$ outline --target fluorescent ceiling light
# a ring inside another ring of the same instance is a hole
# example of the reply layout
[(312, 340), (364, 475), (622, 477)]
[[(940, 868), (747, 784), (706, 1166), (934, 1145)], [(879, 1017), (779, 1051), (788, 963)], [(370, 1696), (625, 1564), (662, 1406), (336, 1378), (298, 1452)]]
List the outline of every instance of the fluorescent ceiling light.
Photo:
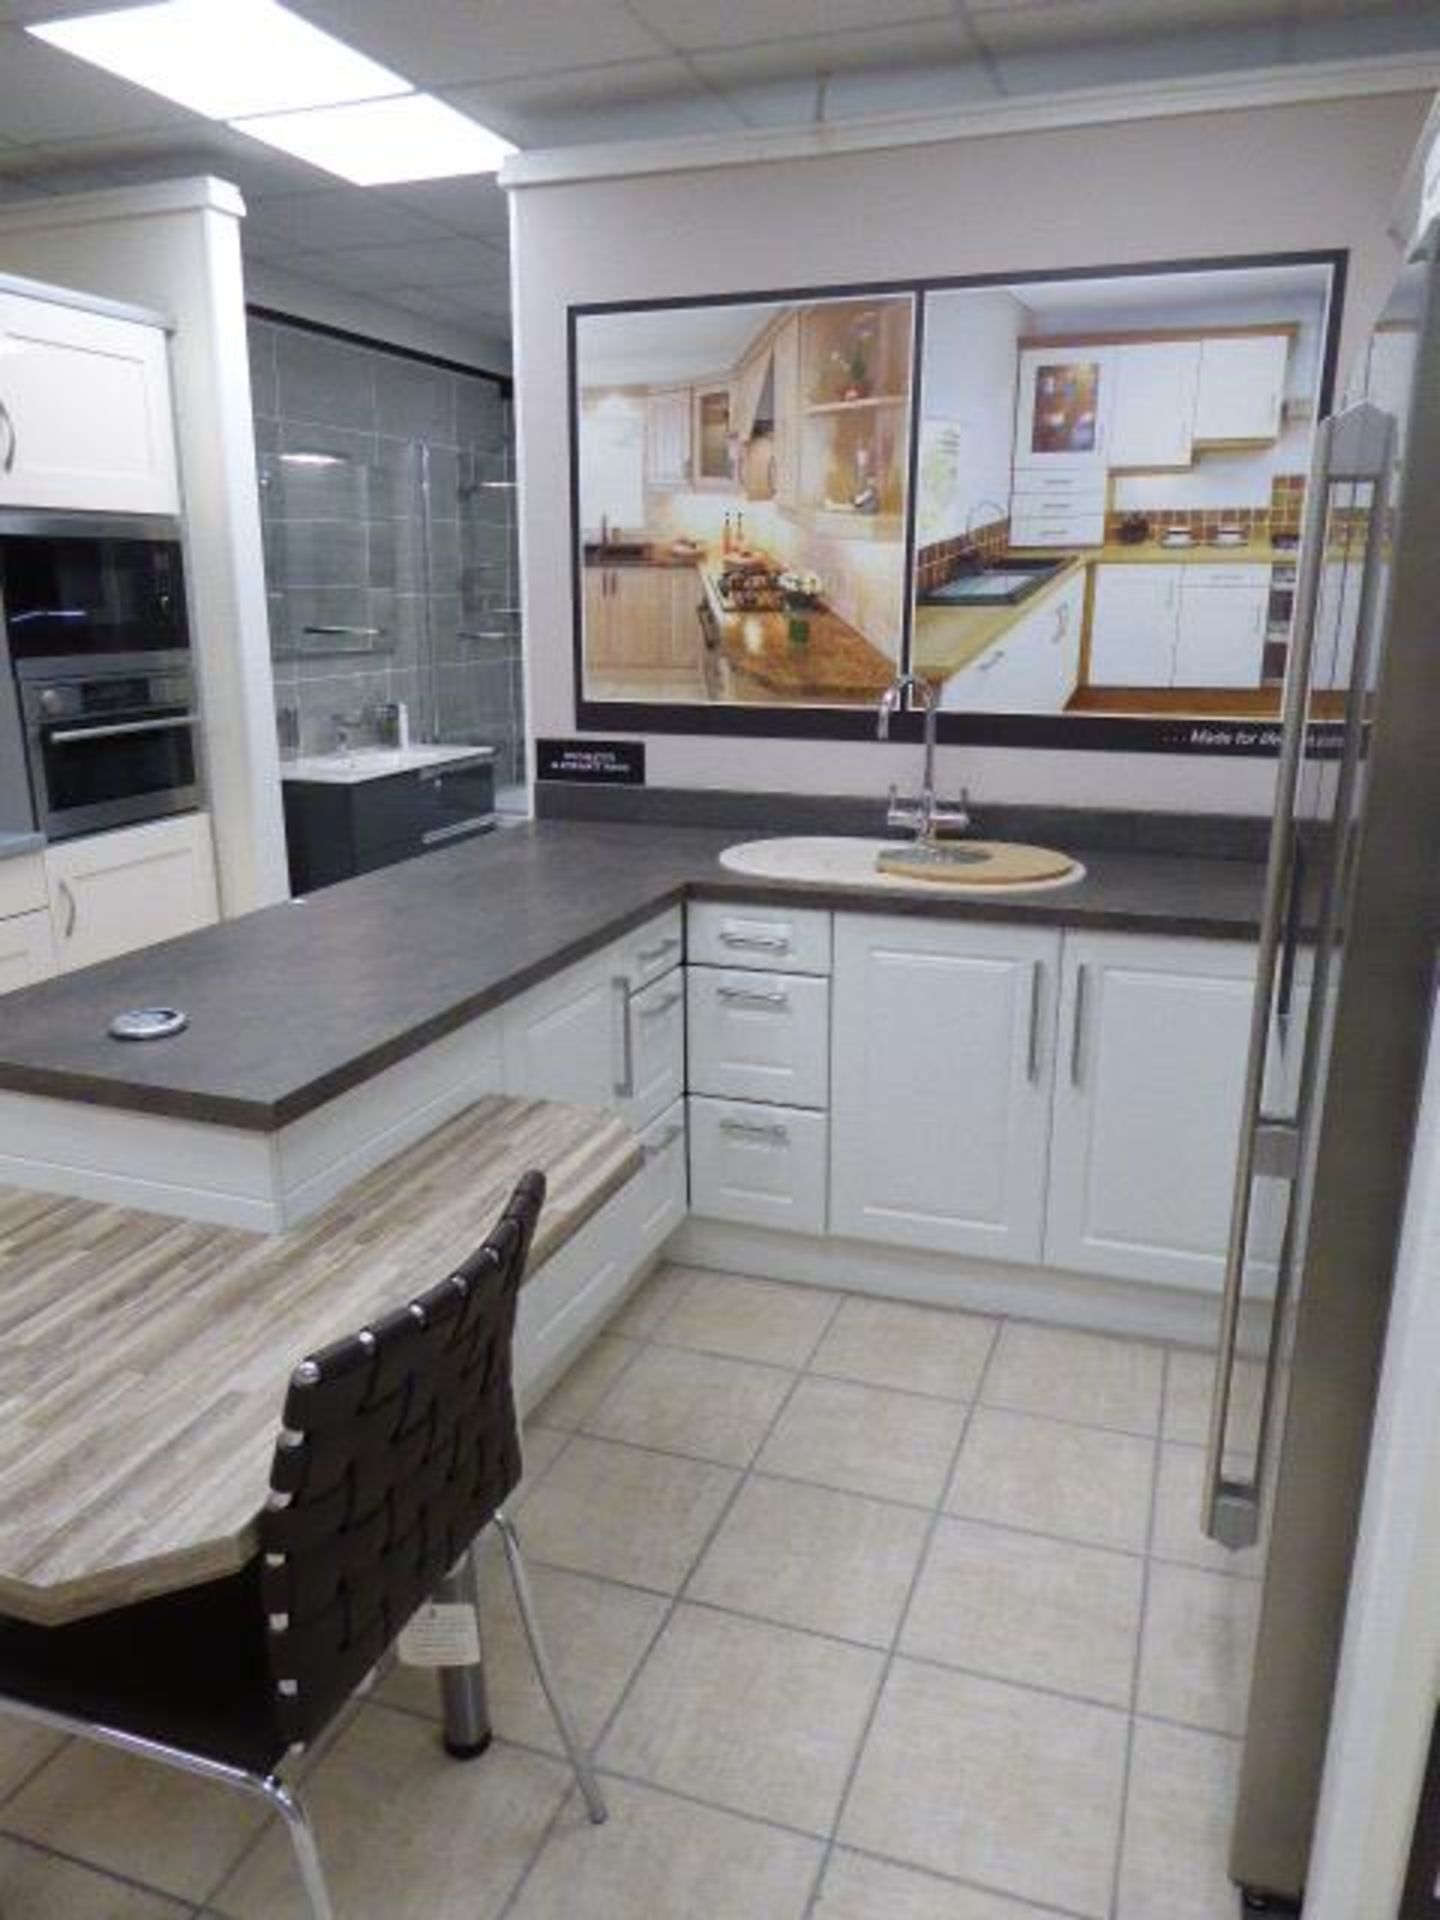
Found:
[(270, 0), (163, 0), (101, 13), (31, 24), (27, 31), (43, 41), (207, 117), (220, 120), (406, 94), (413, 84)]
[(493, 172), (516, 148), (483, 125), (432, 96), (411, 92), (401, 97), (233, 120), (236, 130), (331, 172), (352, 183), (365, 186)]

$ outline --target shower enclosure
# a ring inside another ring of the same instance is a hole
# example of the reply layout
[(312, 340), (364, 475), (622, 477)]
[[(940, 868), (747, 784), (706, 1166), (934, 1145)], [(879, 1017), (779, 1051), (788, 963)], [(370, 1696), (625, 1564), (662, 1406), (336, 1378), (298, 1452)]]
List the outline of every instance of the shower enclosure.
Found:
[(497, 788), (518, 787), (524, 780), (524, 734), (511, 405), (506, 382), (333, 339), (268, 319), (251, 319), (252, 380), (276, 705), (282, 753), (321, 753), (381, 736), (386, 710), (404, 704), (413, 740), (494, 747)]

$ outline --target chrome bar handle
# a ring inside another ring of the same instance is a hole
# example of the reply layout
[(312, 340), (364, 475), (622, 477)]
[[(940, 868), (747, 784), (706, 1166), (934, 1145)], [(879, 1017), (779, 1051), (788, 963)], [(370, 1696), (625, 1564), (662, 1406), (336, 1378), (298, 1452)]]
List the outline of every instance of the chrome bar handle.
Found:
[[(1227, 1245), (1203, 1492), (1202, 1524), (1208, 1537), (1237, 1552), (1256, 1543), (1278, 1367), (1277, 1347), (1291, 1254), (1291, 1229), (1287, 1223), (1271, 1324), (1254, 1458), (1246, 1478), (1229, 1477), (1225, 1465), (1250, 1233), (1251, 1194), (1265, 1140), (1277, 1131), (1264, 1106), (1270, 1030), (1295, 878), (1291, 872), (1296, 858), (1295, 802), (1304, 758), (1331, 490), (1338, 482), (1371, 482), (1376, 490), (1362, 588), (1362, 615), (1373, 611), (1375, 565), (1383, 506), (1379, 492), (1389, 472), (1395, 423), (1372, 406), (1363, 405), (1326, 420), (1317, 429), (1296, 584), (1296, 602), (1284, 692), (1282, 736), (1260, 934), (1229, 1237)], [(1318, 979), (1312, 992), (1311, 1018), (1323, 990)], [(1286, 1169), (1271, 1176), (1295, 1179), (1293, 1155)], [(1351, 725), (1354, 729), (1356, 693), (1352, 682)], [(1295, 1131), (1304, 1123), (1303, 1097)], [(1357, 640), (1357, 668), (1364, 652)]]
[(667, 955), (680, 949), (683, 943), (679, 936), (667, 936), (652, 946), (638, 949), (636, 958), (642, 966), (663, 960)]
[(187, 728), (197, 725), (195, 716), (188, 715), (159, 718), (142, 721), (65, 729), (52, 732), (48, 737), (51, 744), (67, 744)]
[(1040, 1075), (1040, 1059), (1039, 1030), (1043, 983), (1045, 969), (1042, 962), (1034, 961), (1031, 968), (1031, 986), (1029, 1006), (1029, 1022), (1027, 1048), (1027, 1078), (1032, 1084), (1038, 1082)]
[(0, 462), (0, 471), (8, 475), (14, 470), (18, 447), (18, 436), (13, 417), (4, 401), (0, 399), (0, 419), (6, 430), (6, 448), (3, 458)]
[(754, 1122), (727, 1116), (720, 1120), (720, 1131), (733, 1135), (767, 1140), (777, 1144), (787, 1144), (789, 1139), (789, 1130), (784, 1124), (776, 1122)]
[(68, 882), (62, 879), (58, 883), (58, 892), (65, 911), (65, 919), (63, 927), (63, 937), (68, 940), (74, 935), (77, 922), (77, 905), (74, 893)]
[(630, 983), (626, 975), (615, 975), (611, 982), (615, 1011), (618, 1017), (618, 1027), (620, 1066), (614, 1081), (614, 1093), (620, 1099), (631, 1099), (634, 1095), (634, 1054)]
[(727, 984), (716, 987), (717, 998), (730, 1002), (783, 1008), (791, 1004), (789, 995), (784, 989), (769, 989), (749, 988)]
[(1077, 967), (1076, 976), (1070, 1057), (1070, 1078), (1072, 1086), (1079, 1088), (1082, 1082), (1085, 1028), (1088, 998), (1088, 984), (1089, 968), (1087, 963), (1082, 963)]
[(658, 1139), (642, 1143), (641, 1151), (643, 1161), (648, 1164), (661, 1156), (683, 1136), (685, 1130), (682, 1124), (677, 1123), (669, 1127)]
[(639, 1005), (636, 1010), (641, 1018), (647, 1019), (657, 1017), (668, 1012), (681, 1003), (684, 998), (683, 992), (676, 990), (671, 992), (662, 999), (651, 1004)]
[(745, 934), (730, 928), (723, 928), (720, 934), (721, 943), (732, 948), (779, 953), (788, 953), (791, 949), (791, 941), (786, 935)]
[(497, 819), (494, 811), (483, 814), (472, 816), (422, 832), (422, 845), (432, 847), (493, 828)]

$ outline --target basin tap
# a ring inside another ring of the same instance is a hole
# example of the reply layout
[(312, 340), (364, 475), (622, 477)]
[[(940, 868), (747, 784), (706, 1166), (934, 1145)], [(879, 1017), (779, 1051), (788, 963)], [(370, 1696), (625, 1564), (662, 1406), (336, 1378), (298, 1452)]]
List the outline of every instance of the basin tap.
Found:
[(877, 732), (880, 741), (888, 740), (891, 716), (904, 709), (907, 695), (917, 699), (924, 716), (924, 756), (921, 792), (917, 798), (900, 799), (896, 785), (890, 787), (887, 806), (887, 827), (912, 830), (918, 843), (932, 845), (943, 831), (957, 836), (969, 830), (968, 789), (963, 789), (958, 806), (939, 802), (935, 790), (935, 759), (937, 739), (938, 699), (930, 683), (912, 671), (899, 674), (883, 692), (878, 703)]

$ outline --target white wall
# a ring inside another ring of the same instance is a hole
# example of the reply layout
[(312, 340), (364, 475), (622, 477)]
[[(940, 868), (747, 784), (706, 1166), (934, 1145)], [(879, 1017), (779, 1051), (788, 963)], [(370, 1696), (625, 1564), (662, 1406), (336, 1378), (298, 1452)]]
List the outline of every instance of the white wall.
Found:
[(367, 339), (457, 361), (493, 373), (508, 374), (511, 362), (509, 340), (483, 331), (451, 326), (377, 300), (292, 273), (267, 262), (250, 261), (245, 268), (247, 301), (294, 317), (364, 335)]
[[(1014, 445), (1015, 392), (1019, 338), (1035, 325), (1027, 309), (1008, 291), (940, 294), (927, 299), (922, 360), (922, 408), (917, 543), (922, 546), (964, 534), (969, 528), (1002, 519), (1008, 515)], [(956, 464), (955, 485), (946, 485), (952, 456)]]
[(245, 294), (239, 235), (244, 203), (233, 186), (201, 179), (26, 204), (0, 215), (0, 267), (40, 280), (157, 309), (174, 324), (171, 354), (190, 589), (206, 763), (223, 912), (232, 916), (289, 896), (274, 714), (246, 338)]
[[(566, 304), (747, 290), (772, 291), (920, 275), (990, 273), (1349, 247), (1352, 253), (1341, 366), (1355, 353), (1394, 275), (1398, 255), (1385, 220), (1430, 103), (1418, 92), (967, 138), (927, 145), (523, 186), (515, 189), (512, 234), (526, 648), (532, 724), (538, 734), (570, 734), (575, 723), (569, 563)], [(947, 786), (966, 778), (983, 799), (1268, 810), (1273, 764), (1189, 757), (949, 748), (942, 755)], [(908, 775), (913, 750), (901, 745), (651, 736), (648, 771), (655, 784), (873, 793)]]

